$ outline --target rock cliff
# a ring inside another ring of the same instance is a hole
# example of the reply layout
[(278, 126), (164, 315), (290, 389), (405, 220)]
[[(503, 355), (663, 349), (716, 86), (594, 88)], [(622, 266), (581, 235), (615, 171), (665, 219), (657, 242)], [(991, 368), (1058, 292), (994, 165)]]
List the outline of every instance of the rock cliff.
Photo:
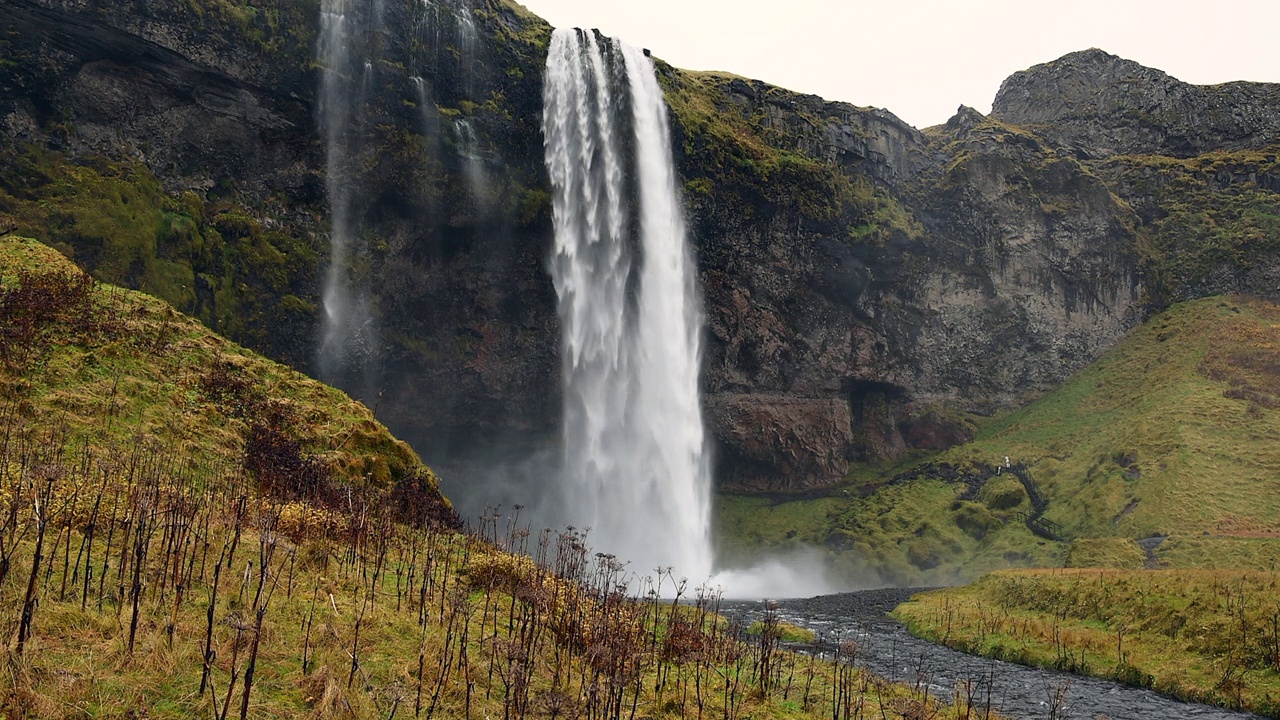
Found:
[(1189, 85), (1160, 71), (1092, 48), (1014, 74), (1002, 83), (993, 104), (992, 116), (1006, 122), (1035, 128), (1054, 143), (1069, 148), (1082, 157), (1095, 159), (1115, 155), (1163, 155), (1187, 157), (1220, 150), (1258, 149), (1280, 142), (1280, 84), (1235, 82), (1212, 86)]
[[(1100, 354), (1150, 311), (1178, 299), (1224, 290), (1267, 293), (1280, 291), (1276, 86), (1244, 83), (1201, 89), (1097, 50), (1014, 74), (1003, 86), (990, 118), (964, 107), (944, 126), (917, 131), (885, 111), (830, 102), (729, 75), (686, 72), (660, 64), (707, 310), (706, 402), (722, 485), (739, 488), (782, 489), (831, 485), (855, 463), (889, 461), (911, 451), (942, 449), (972, 436), (972, 417), (1018, 404), (1053, 386)], [(303, 369), (313, 368), (319, 276), (327, 253), (323, 138), (316, 126), (318, 1), (164, 0), (143, 4), (106, 0), (0, 0), (0, 214), (29, 234), (47, 239), (100, 276), (158, 294), (212, 327)], [(552, 229), (540, 133), (541, 77), (549, 26), (514, 4), (498, 0), (385, 0), (362, 23), (357, 46), (370, 80), (355, 129), (362, 149), (346, 168), (361, 245), (349, 273), (370, 288), (380, 333), (363, 372), (342, 381), (437, 467), (554, 446), (559, 410), (555, 297), (545, 270)]]

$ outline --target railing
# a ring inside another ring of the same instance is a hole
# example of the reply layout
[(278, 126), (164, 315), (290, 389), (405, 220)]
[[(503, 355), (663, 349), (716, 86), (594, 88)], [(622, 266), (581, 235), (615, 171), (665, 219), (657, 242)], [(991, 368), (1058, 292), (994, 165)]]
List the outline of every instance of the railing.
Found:
[(1018, 512), (1019, 517), (1033, 533), (1047, 539), (1064, 542), (1068, 540), (1065, 528), (1058, 524), (1042, 517), (1048, 505), (1048, 500), (1044, 495), (1035, 481), (1028, 467), (1024, 464), (1019, 463), (1008, 468), (1009, 472), (1016, 475), (1026, 490), (1032, 506), (1032, 513)]
[(1066, 530), (1059, 524), (1035, 514), (1023, 512), (1018, 512), (1017, 516), (1036, 535), (1052, 540), (1062, 542), (1067, 541)]

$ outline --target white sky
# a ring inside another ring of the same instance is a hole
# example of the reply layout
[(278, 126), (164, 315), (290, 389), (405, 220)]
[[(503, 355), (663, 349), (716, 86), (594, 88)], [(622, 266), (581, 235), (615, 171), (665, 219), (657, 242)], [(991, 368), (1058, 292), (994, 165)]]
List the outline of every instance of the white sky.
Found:
[(692, 70), (723, 70), (834, 100), (886, 108), (918, 128), (943, 123), (964, 103), (987, 113), (1001, 81), (1013, 72), (1057, 58), (1069, 52), (1095, 47), (1164, 71), (1188, 83), (1207, 84), (1238, 80), (1280, 82), (1280, 0), (1058, 0), (1052, 3), (1029, 0), (519, 0), (553, 25), (595, 28), (645, 48), (674, 65)]

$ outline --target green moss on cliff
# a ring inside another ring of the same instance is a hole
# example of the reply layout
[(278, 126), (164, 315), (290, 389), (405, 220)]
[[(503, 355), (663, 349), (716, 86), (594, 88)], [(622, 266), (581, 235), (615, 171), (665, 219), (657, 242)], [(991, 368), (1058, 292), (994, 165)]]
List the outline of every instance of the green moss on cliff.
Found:
[(312, 313), (310, 290), (319, 259), (313, 243), (288, 233), (266, 213), (258, 218), (232, 194), (209, 201), (189, 192), (177, 196), (166, 193), (148, 170), (138, 163), (111, 161), (101, 157), (72, 158), (33, 146), (0, 147), (0, 212), (11, 217), (20, 233), (46, 241), (92, 271), (99, 280), (132, 287), (164, 299), (178, 309), (198, 317), (211, 328), (283, 357), (310, 332)]
[[(677, 126), (678, 149), (686, 177), (686, 197), (694, 204), (709, 203), (730, 207), (760, 222), (781, 211), (798, 215), (813, 228), (841, 235), (856, 243), (882, 243), (895, 232), (917, 238), (923, 231), (907, 207), (863, 175), (851, 174), (827, 158), (814, 155), (827, 144), (826, 121), (799, 108), (788, 90), (748, 82), (730, 74), (688, 72), (659, 63), (659, 74)], [(758, 101), (741, 93), (763, 93)]]
[[(515, 44), (515, 51), (520, 55), (545, 59), (553, 28), (545, 20), (531, 12), (522, 5), (512, 0), (486, 0), (486, 9), (476, 9), (477, 16), (483, 19), (499, 19), (506, 15), (506, 21), (497, 23), (496, 38), (501, 44)], [(519, 73), (519, 77), (523, 77), (524, 73), (519, 66), (511, 66), (509, 70)]]
[(1275, 191), (1280, 185), (1280, 153), (1274, 148), (1264, 151), (1217, 152), (1186, 159), (1157, 156), (1123, 156), (1092, 164), (1098, 173), (1107, 179), (1138, 211), (1142, 219), (1139, 230), (1148, 305), (1155, 312), (1179, 300), (1256, 285), (1248, 276), (1263, 261), (1280, 255), (1280, 197)]
[[(296, 0), (286, 3), (257, 0), (248, 2), (233, 0), (173, 0), (171, 10), (180, 17), (185, 14), (192, 26), (200, 28), (203, 42), (212, 41), (226, 47), (248, 47), (267, 58), (272, 72), (308, 69), (314, 65), (312, 50), (318, 33), (321, 5), (319, 0)], [(157, 8), (160, 14), (165, 14), (167, 8)]]

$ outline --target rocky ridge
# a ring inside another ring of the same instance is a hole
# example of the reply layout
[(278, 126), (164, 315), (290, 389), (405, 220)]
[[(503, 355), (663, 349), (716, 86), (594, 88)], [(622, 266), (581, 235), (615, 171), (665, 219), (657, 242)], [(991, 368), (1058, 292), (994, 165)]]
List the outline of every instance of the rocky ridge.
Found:
[(1003, 82), (993, 103), (992, 117), (1005, 122), (1032, 127), (1054, 143), (1085, 158), (1098, 159), (1115, 155), (1164, 155), (1186, 157), (1222, 150), (1260, 149), (1280, 142), (1280, 83), (1232, 82), (1209, 87), (1188, 84), (1159, 71), (1096, 49), (1070, 53), (1057, 60), (1015, 73)]

